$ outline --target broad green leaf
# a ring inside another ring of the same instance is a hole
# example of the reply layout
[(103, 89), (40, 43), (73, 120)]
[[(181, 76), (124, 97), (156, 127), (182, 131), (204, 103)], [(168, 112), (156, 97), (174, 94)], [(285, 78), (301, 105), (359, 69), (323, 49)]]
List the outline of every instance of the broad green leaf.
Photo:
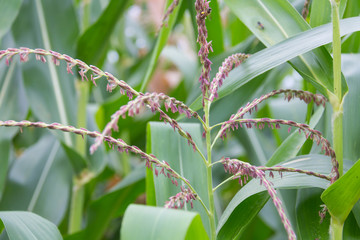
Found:
[[(19, 15), (12, 27), (12, 32), (17, 46), (22, 46), (32, 48), (43, 48), (68, 54), (73, 56), (74, 39), (76, 39), (78, 31), (76, 17), (72, 0), (56, 1), (30, 0), (23, 3)], [(33, 113), (41, 121), (50, 123), (53, 122), (59, 122), (66, 125), (75, 125), (76, 111), (76, 97), (73, 76), (66, 71), (65, 62), (58, 67), (53, 64), (50, 57), (46, 58), (48, 63), (44, 64), (38, 61), (34, 60), (35, 56), (31, 56), (29, 62), (22, 64), (24, 82), (26, 87), (26, 94)], [(67, 144), (71, 146), (74, 142), (74, 137), (67, 133), (58, 132), (54, 132), (57, 136)]]
[[(311, 29), (310, 27), (302, 17), (291, 5), (288, 1), (278, 0), (261, 0), (257, 1), (237, 0), (226, 0), (227, 4), (230, 8), (249, 29), (268, 47), (276, 44), (305, 31)], [(329, 95), (330, 93), (334, 93), (332, 71), (332, 59), (330, 55), (324, 47), (320, 47), (309, 53), (304, 54), (294, 59), (290, 60), (290, 64), (298, 71), (303, 78), (309, 81), (321, 92), (325, 95)], [(342, 84), (344, 88), (342, 96), (348, 91), (344, 77)], [(261, 22), (262, 28), (257, 24)]]
[(133, 204), (128, 207), (125, 213), (120, 235), (122, 240), (139, 239), (157, 240), (168, 239), (180, 240), (189, 239), (209, 239), (202, 223), (201, 218), (197, 213), (179, 210), (168, 209), (157, 207), (153, 207)]
[[(167, 161), (172, 168), (189, 181), (202, 199), (206, 206), (208, 206), (207, 175), (206, 168), (202, 159), (199, 153), (193, 151), (192, 147), (188, 145), (187, 140), (182, 137), (169, 126), (159, 122), (150, 122), (150, 134), (151, 138), (147, 140), (147, 144), (150, 144), (151, 148), (150, 153), (154, 154), (158, 159)], [(170, 179), (166, 178), (160, 174), (157, 178), (153, 172), (153, 178), (156, 196), (156, 206), (164, 206), (165, 202), (169, 200), (169, 197), (176, 195), (180, 191), (180, 186), (184, 185), (184, 183), (180, 182), (178, 187), (172, 184)], [(191, 134), (192, 138), (199, 148), (202, 149), (202, 141), (200, 125), (187, 123), (189, 124), (180, 124), (183, 129)], [(209, 221), (206, 213), (199, 201), (194, 201), (194, 208), (190, 209), (190, 205), (186, 207), (189, 210), (199, 212), (206, 230), (209, 232)]]
[(91, 203), (87, 211), (87, 222), (85, 230), (83, 232), (83, 239), (95, 240), (96, 239), (101, 239), (112, 220), (117, 217), (122, 216), (129, 204), (133, 203), (138, 196), (145, 191), (145, 167), (139, 167), (133, 171), (125, 178), (118, 184), (112, 188), (109, 192), (97, 199), (92, 202)]
[[(185, 1), (179, 1), (179, 4), (168, 17), (168, 18), (165, 25), (161, 27), (156, 43), (151, 54), (151, 58), (150, 60), (149, 67), (148, 67), (140, 89), (141, 92), (145, 91), (148, 84), (155, 69), (159, 57), (161, 52), (167, 43), (169, 37), (172, 29), (175, 25), (178, 13), (181, 6), (185, 7), (185, 4), (181, 4)], [(166, 2), (166, 6), (165, 10), (173, 1), (171, 0), (167, 0)]]
[(24, 210), (31, 211), (45, 217), (56, 224), (59, 224), (67, 212), (67, 207), (70, 196), (71, 184), (71, 179), (72, 170), (64, 153), (63, 153), (60, 145), (53, 136), (49, 135), (43, 137), (36, 143), (25, 151), (19, 158), (14, 161), (9, 171), (3, 197), (0, 203), (0, 208), (2, 211), (7, 210)]
[(82, 34), (77, 43), (77, 57), (88, 64), (98, 65), (106, 52), (109, 42), (110, 37), (114, 29), (117, 22), (123, 14), (128, 4), (128, 0), (111, 0), (106, 8), (96, 22), (93, 24)]
[(325, 190), (321, 196), (321, 198), (328, 208), (331, 215), (337, 219), (340, 223), (344, 223), (347, 217), (354, 205), (360, 198), (360, 161), (358, 161), (350, 168), (351, 169), (347, 172), (329, 187)]
[[(237, 236), (249, 222), (249, 218), (244, 221), (231, 221), (231, 219), (239, 213), (239, 209), (245, 209), (250, 208), (252, 203), (260, 201), (261, 202), (266, 200), (263, 198), (268, 198), (268, 195), (256, 195), (259, 197), (253, 197), (251, 203), (245, 200), (252, 196), (256, 196), (255, 194), (266, 191), (266, 190), (263, 186), (259, 184), (259, 180), (254, 179), (244, 186), (240, 190), (234, 197), (228, 205), (219, 221), (217, 229), (218, 237), (226, 239), (226, 236)], [(284, 173), (282, 178), (276, 173), (274, 173), (274, 178), (269, 180), (273, 183), (273, 187), (277, 189), (287, 188), (296, 189), (313, 187), (325, 189), (329, 185), (329, 181), (304, 174), (294, 173)], [(321, 155), (312, 154), (298, 157), (292, 159), (288, 162), (281, 164), (281, 166), (313, 171), (318, 173), (327, 174), (331, 173), (331, 162), (329, 157)], [(254, 208), (253, 211), (258, 212), (261, 208)], [(254, 213), (250, 212), (249, 215)], [(347, 166), (348, 168), (348, 164), (346, 161)]]
[(10, 28), (16, 17), (19, 12), (21, 5), (23, 1), (21, 0), (14, 0), (10, 1), (6, 0), (0, 0), (0, 43), (2, 38), (5, 34)]
[(57, 240), (61, 240), (62, 237), (59, 231), (55, 225), (46, 219), (40, 216), (30, 212), (12, 211), (0, 211), (0, 218), (4, 225), (8, 236), (10, 240), (17, 240), (21, 239), (32, 240), (50, 240), (48, 239)]
[[(219, 90), (219, 99), (228, 95), (257, 76), (291, 59), (332, 41), (332, 31), (331, 33), (332, 25), (327, 24), (299, 34), (261, 51), (257, 52), (236, 68), (230, 72), (229, 76), (224, 80), (224, 84)], [(355, 17), (353, 18), (344, 19), (340, 21), (341, 36), (354, 32), (360, 31), (360, 17)], [(201, 101), (201, 97), (198, 97), (191, 105), (192, 109), (197, 110), (202, 107)]]
[[(273, 166), (281, 162), (283, 162), (287, 160), (296, 156), (306, 140), (306, 136), (303, 134), (299, 134), (298, 130), (295, 130), (289, 137), (285, 139), (280, 146), (276, 150), (269, 160), (267, 161), (266, 166)], [(319, 107), (311, 118), (309, 126), (312, 128), (314, 128), (320, 119), (323, 114), (325, 108)]]

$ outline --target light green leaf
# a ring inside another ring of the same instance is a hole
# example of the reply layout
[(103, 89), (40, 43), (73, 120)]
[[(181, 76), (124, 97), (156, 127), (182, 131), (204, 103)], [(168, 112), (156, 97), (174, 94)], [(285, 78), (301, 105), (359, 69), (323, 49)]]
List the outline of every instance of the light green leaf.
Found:
[[(317, 1), (312, 1), (311, 7), (310, 18), (310, 23), (311, 27), (315, 27), (331, 22), (331, 8), (330, 1), (328, 0), (315, 0)], [(348, 0), (343, 0), (341, 1), (340, 2), (340, 17), (341, 19), (344, 14), (345, 8), (347, 4)], [(350, 3), (353, 0), (349, 0)]]
[(0, 207), (1, 211), (8, 210), (24, 210), (34, 212), (48, 219), (58, 225), (66, 214), (68, 202), (70, 197), (71, 183), (71, 179), (72, 170), (65, 155), (61, 150), (61, 146), (52, 135), (47, 135), (39, 140), (38, 142), (29, 148), (17, 159), (14, 162), (9, 170), (8, 177)]
[[(28, 103), (25, 94), (24, 84), (23, 83), (18, 61), (12, 61), (8, 67), (4, 64), (0, 64), (0, 120), (7, 120), (11, 119), (20, 120), (25, 118), (28, 111)], [(16, 128), (0, 128), (0, 167), (0, 199), (2, 198), (2, 194), (5, 186), (5, 183), (11, 158), (12, 145), (10, 141), (20, 129)], [(2, 40), (1, 48), (3, 49), (5, 45), (13, 44), (10, 33)]]
[(16, 17), (19, 12), (22, 2), (22, 0), (14, 0), (10, 1), (6, 0), (0, 0), (0, 42), (4, 35), (10, 28)]
[(360, 60), (360, 54), (342, 54), (342, 68), (347, 80), (349, 87), (349, 92), (344, 100), (343, 130), (344, 132), (344, 157), (354, 162), (360, 158), (360, 128), (357, 120), (360, 118), (360, 111), (354, 110), (359, 108), (360, 97), (359, 93), (360, 91), (360, 83), (359, 79), (360, 73), (360, 68), (358, 67), (358, 63)]
[(30, 212), (12, 211), (4, 211), (0, 213), (0, 218), (5, 226), (6, 232), (10, 240), (18, 240), (22, 239), (31, 240), (61, 240), (62, 238), (59, 231), (55, 225), (49, 221), (42, 217), (37, 215)]
[[(226, 0), (227, 4), (230, 8), (249, 29), (268, 47), (276, 44), (305, 31), (311, 29), (310, 27), (298, 12), (292, 6), (288, 1), (278, 0), (260, 0), (256, 1), (238, 0)], [(332, 72), (332, 59), (330, 55), (324, 47), (315, 49), (310, 53), (303, 54), (297, 58), (290, 60), (291, 65), (298, 71), (303, 78), (309, 81), (321, 92), (326, 95), (334, 92)], [(348, 91), (344, 77), (342, 84), (344, 88), (342, 94), (343, 95)], [(263, 27), (258, 26), (259, 21)]]
[[(342, 48), (342, 53), (359, 53), (360, 51), (360, 43), (359, 45), (360, 39), (360, 32), (356, 32), (351, 34), (350, 34), (342, 39), (342, 43), (341, 50)], [(347, 4), (346, 9), (344, 14), (344, 18), (354, 17), (359, 16), (360, 10), (360, 1), (356, 0), (347, 0)]]
[[(219, 90), (219, 99), (228, 95), (257, 76), (291, 59), (332, 41), (332, 25), (327, 24), (299, 34), (261, 51), (256, 53), (249, 58), (238, 67), (231, 71), (228, 77), (224, 80), (224, 84)], [(344, 19), (340, 21), (341, 36), (354, 32), (360, 31), (360, 17), (355, 17), (353, 18)], [(197, 110), (202, 107), (201, 101), (201, 97), (198, 97), (191, 105), (192, 109)]]
[(169, 239), (179, 240), (190, 239), (208, 239), (208, 238), (200, 217), (197, 213), (185, 211), (138, 205), (132, 205), (129, 206), (125, 213), (124, 219), (122, 224), (121, 233), (121, 240), (140, 239), (156, 240)]
[(357, 161), (350, 169), (349, 171), (345, 173), (342, 177), (335, 182), (322, 193), (321, 198), (328, 208), (331, 215), (337, 219), (340, 223), (344, 223), (347, 217), (354, 205), (360, 198), (360, 161)]
[[(192, 147), (188, 145), (187, 140), (182, 137), (169, 126), (159, 122), (149, 122), (149, 129), (151, 138), (146, 140), (148, 145), (152, 147), (150, 153), (154, 154), (157, 158), (168, 162), (171, 167), (190, 182), (201, 198), (207, 207), (208, 205), (207, 174), (203, 160), (198, 153), (193, 151)], [(176, 195), (180, 191), (180, 186), (184, 185), (181, 181), (178, 187), (172, 184), (170, 179), (165, 178), (162, 174), (157, 177), (153, 174), (153, 178), (156, 196), (156, 206), (164, 206), (165, 202), (169, 200), (169, 197)], [(191, 134), (192, 138), (199, 148), (202, 149), (202, 140), (200, 126), (199, 124), (192, 124), (180, 124), (183, 129)], [(208, 217), (203, 207), (198, 201), (194, 201), (194, 208), (192, 209), (187, 205), (188, 210), (199, 212), (204, 225), (208, 232), (210, 230)]]

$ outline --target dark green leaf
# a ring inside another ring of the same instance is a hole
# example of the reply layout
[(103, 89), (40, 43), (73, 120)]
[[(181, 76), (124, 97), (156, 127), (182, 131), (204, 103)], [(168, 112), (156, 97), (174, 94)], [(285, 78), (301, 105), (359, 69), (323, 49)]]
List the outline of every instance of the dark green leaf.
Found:
[(116, 217), (123, 215), (127, 206), (133, 202), (139, 194), (143, 193), (145, 190), (145, 181), (144, 177), (145, 167), (140, 167), (132, 172), (117, 185), (111, 189), (108, 193), (96, 200), (91, 203), (88, 210), (87, 224), (85, 229), (83, 233), (84, 239), (92, 240), (95, 239), (101, 239), (106, 229), (109, 225), (110, 221)]
[(321, 205), (323, 204), (320, 198), (321, 193), (323, 189), (300, 189), (297, 194), (296, 207), (297, 228), (298, 238), (301, 239), (329, 239), (329, 229), (330, 219), (328, 215), (323, 221), (324, 222), (320, 223), (319, 211), (321, 210)]
[(123, 14), (127, 6), (128, 0), (111, 0), (106, 8), (96, 22), (88, 28), (78, 41), (77, 46), (77, 57), (88, 64), (98, 65), (106, 52), (110, 37), (114, 29), (117, 22)]

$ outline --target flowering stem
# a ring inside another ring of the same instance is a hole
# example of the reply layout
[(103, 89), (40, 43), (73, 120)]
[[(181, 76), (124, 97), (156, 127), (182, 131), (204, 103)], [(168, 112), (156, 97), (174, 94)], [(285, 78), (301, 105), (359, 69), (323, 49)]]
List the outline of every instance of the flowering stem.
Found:
[[(284, 167), (279, 166), (277, 167), (263, 167), (261, 166), (256, 168), (259, 170), (264, 171), (276, 171), (280, 173), (280, 174), (283, 172), (294, 172), (301, 173), (320, 178), (330, 181), (331, 181), (331, 177), (318, 173), (310, 171), (299, 169)], [(234, 180), (234, 176), (231, 176), (219, 184), (214, 188), (213, 187), (213, 192), (214, 192), (220, 187), (226, 183), (232, 180)], [(223, 162), (222, 161), (223, 160), (218, 161), (213, 164), (212, 165)]]

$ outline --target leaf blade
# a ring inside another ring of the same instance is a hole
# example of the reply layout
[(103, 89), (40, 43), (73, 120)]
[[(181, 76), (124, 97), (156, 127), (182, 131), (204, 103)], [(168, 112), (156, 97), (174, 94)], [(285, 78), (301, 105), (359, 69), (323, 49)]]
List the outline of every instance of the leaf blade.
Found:
[[(197, 213), (185, 211), (137, 205), (132, 204), (126, 211), (124, 218), (123, 225), (121, 229), (121, 239), (147, 239), (151, 240), (154, 239), (158, 240), (171, 238), (180, 240), (185, 239), (209, 239), (201, 222), (201, 218)], [(138, 230), (140, 226), (141, 231)]]
[[(329, 23), (297, 35), (256, 53), (249, 58), (239, 66), (230, 72), (228, 77), (225, 80), (223, 85), (219, 90), (219, 99), (225, 97), (257, 76), (291, 59), (332, 41), (331, 26)], [(360, 17), (342, 19), (340, 22), (341, 36), (354, 32), (360, 31)], [(201, 97), (198, 97), (191, 105), (192, 109), (197, 110), (202, 107), (201, 101)]]
[(44, 240), (48, 239), (61, 240), (62, 238), (59, 231), (55, 225), (49, 221), (37, 215), (30, 212), (12, 211), (4, 211), (0, 213), (0, 217), (5, 226), (8, 235), (10, 240), (24, 239), (33, 240)]

